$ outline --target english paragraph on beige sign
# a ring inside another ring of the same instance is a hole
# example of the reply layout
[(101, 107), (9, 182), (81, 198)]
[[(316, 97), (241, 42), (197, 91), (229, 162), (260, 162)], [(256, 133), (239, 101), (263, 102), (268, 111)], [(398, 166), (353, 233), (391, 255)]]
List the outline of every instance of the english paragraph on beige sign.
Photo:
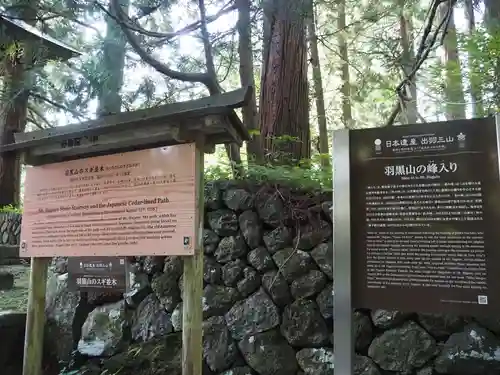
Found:
[(195, 216), (195, 144), (178, 145), (91, 158), (27, 168), (26, 172), (20, 257), (84, 256), (190, 255), (194, 254)]

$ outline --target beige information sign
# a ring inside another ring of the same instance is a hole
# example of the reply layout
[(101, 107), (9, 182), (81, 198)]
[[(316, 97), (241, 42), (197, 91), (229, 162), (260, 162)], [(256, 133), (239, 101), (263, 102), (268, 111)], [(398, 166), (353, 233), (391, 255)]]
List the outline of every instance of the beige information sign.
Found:
[(195, 212), (195, 144), (186, 144), (91, 158), (27, 168), (25, 184), (24, 210), (21, 231), (20, 257), (87, 256), (190, 255), (194, 254)]

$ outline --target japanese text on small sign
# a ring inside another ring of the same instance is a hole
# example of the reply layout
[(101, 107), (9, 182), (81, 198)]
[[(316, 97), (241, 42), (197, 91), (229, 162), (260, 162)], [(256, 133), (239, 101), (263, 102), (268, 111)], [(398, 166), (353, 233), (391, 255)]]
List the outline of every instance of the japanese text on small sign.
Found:
[(117, 280), (114, 278), (93, 278), (81, 277), (76, 279), (76, 284), (79, 286), (108, 286), (112, 287), (117, 286)]
[[(454, 142), (455, 138), (456, 137), (450, 136), (445, 137), (441, 136), (429, 136), (431, 137), (409, 138), (405, 138), (393, 140), (386, 140), (385, 144), (387, 148), (396, 147), (427, 145), (439, 144), (450, 143)], [(462, 134), (457, 135), (457, 140), (461, 141), (466, 136)]]

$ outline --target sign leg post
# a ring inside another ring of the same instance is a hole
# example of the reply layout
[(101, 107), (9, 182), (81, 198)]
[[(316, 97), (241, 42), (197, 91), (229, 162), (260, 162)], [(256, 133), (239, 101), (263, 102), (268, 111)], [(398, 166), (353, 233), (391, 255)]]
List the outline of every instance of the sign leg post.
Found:
[(194, 251), (194, 256), (184, 257), (183, 285), (183, 310), (182, 333), (182, 375), (202, 375), (202, 334), (203, 312), (202, 308), (203, 286), (203, 229), (204, 207), (204, 159), (203, 144), (197, 141), (196, 145), (195, 180), (196, 188), (195, 197), (196, 201)]
[(31, 258), (31, 270), (29, 286), (29, 292), (27, 312), (23, 365), (23, 375), (42, 375), (42, 370), (43, 348), (45, 320), (45, 304), (46, 288), (48, 269), (50, 258), (36, 258)]
[(335, 132), (333, 141), (334, 191), (333, 207), (334, 223), (334, 319), (334, 354), (335, 360), (334, 375), (353, 375), (354, 348), (354, 335), (352, 323), (352, 296), (351, 273), (351, 258), (350, 181), (350, 168), (349, 131), (346, 129)]

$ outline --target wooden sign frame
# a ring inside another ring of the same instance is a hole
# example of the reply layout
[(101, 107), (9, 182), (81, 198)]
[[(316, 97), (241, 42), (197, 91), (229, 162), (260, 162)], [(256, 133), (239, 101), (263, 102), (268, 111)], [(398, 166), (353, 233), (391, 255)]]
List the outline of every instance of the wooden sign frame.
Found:
[(15, 143), (0, 146), (0, 153), (13, 151), (23, 153), (25, 163), (29, 165), (40, 165), (110, 154), (194, 142), (201, 134), (203, 138), (203, 149), (207, 152), (211, 152), (216, 144), (235, 143), (240, 145), (250, 137), (247, 130), (233, 109), (241, 107), (247, 102), (252, 92), (252, 86), (233, 91), (196, 100), (165, 105), (149, 109), (121, 113), (81, 123), (25, 133), (15, 133)]
[(26, 168), (20, 256), (29, 257), (80, 257), (91, 256), (100, 257), (190, 255), (194, 253), (195, 182), (196, 176), (195, 163), (196, 143), (176, 145), (87, 158)]
[[(184, 257), (183, 279), (184, 283), (183, 294), (182, 375), (202, 375), (202, 331), (203, 251), (204, 185), (204, 153), (213, 151), (216, 144), (235, 143), (241, 146), (243, 142), (250, 139), (250, 135), (233, 109), (245, 106), (252, 94), (252, 86), (241, 89), (192, 101), (177, 103), (149, 109), (114, 115), (82, 123), (26, 133), (15, 134), (15, 143), (0, 146), (0, 154), (15, 153), (23, 157), (25, 163), (31, 165), (40, 165), (110, 154), (187, 143), (196, 143), (195, 158), (195, 248), (194, 255)], [(22, 375), (42, 375), (42, 360), (45, 317), (45, 305), (46, 283), (50, 258), (31, 258), (31, 269), (26, 328), (23, 369)]]

